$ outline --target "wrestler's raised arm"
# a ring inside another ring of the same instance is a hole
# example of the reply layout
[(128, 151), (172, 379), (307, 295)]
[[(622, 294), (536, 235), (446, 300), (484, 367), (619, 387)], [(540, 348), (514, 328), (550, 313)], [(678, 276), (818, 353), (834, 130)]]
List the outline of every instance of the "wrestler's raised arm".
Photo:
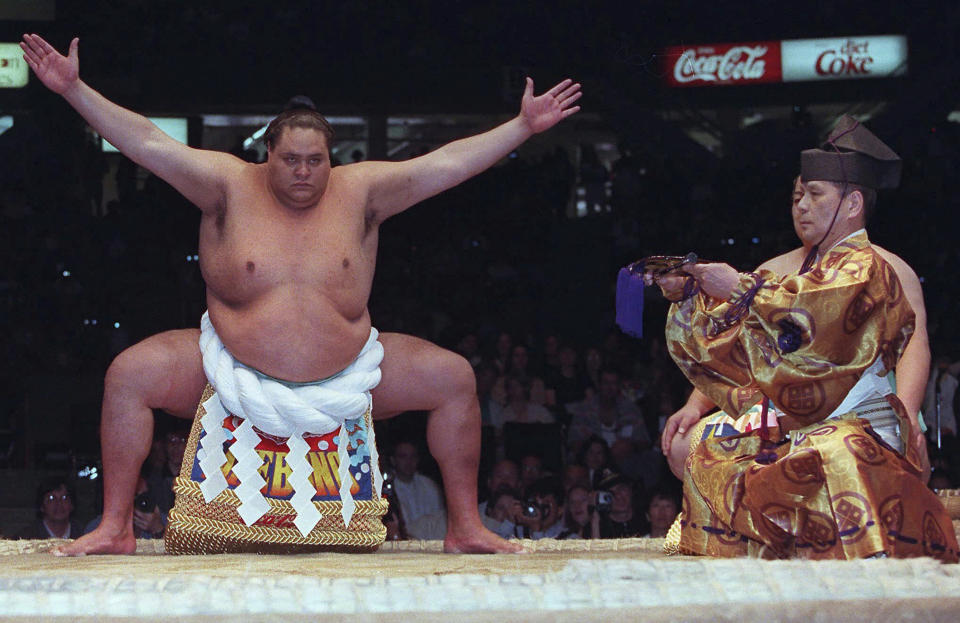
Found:
[(227, 154), (190, 148), (169, 137), (145, 117), (122, 107), (108, 100), (79, 78), (78, 38), (74, 38), (70, 43), (68, 55), (64, 56), (37, 34), (25, 34), (20, 45), (27, 63), (41, 82), (52, 91), (60, 95), (104, 138), (119, 149), (122, 153), (169, 183), (188, 199), (203, 210), (211, 210), (222, 203), (225, 191), (225, 179), (235, 167), (242, 166), (241, 161)]
[(534, 96), (534, 83), (528, 77), (519, 115), (505, 123), (484, 133), (452, 142), (423, 156), (402, 162), (363, 162), (364, 172), (369, 182), (368, 207), (377, 220), (381, 221), (466, 180), (489, 168), (533, 135), (551, 128), (563, 119), (579, 111), (580, 107), (573, 104), (581, 97), (580, 85), (567, 78), (540, 96)]

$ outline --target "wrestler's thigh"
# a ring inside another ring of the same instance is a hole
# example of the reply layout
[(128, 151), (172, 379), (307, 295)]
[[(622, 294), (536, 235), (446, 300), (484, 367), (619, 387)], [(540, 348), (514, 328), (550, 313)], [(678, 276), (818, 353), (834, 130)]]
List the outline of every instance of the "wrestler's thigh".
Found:
[(141, 401), (151, 408), (163, 410), (177, 417), (193, 418), (206, 382), (198, 340), (201, 332), (197, 329), (167, 331), (147, 338), (130, 347), (117, 356), (108, 371), (107, 389), (125, 393), (125, 398)]
[(433, 410), (453, 400), (471, 400), (475, 395), (475, 378), (470, 364), (461, 356), (420, 338), (396, 333), (380, 333), (379, 340), (384, 348), (384, 357), (381, 364), (382, 380), (372, 393), (374, 417), (378, 419), (390, 417), (404, 411), (419, 410)]

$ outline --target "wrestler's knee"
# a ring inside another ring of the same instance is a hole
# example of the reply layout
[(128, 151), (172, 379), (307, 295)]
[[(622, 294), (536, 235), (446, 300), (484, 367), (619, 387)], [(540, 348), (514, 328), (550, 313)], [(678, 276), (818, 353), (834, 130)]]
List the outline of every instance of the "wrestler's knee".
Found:
[(667, 455), (667, 461), (672, 473), (679, 479), (683, 480), (683, 474), (687, 457), (689, 453), (689, 438), (676, 433), (671, 444), (670, 450)]
[(196, 366), (189, 355), (191, 348), (198, 351), (199, 347), (192, 343), (196, 332), (190, 331), (170, 331), (158, 335), (152, 336), (127, 348), (115, 357), (107, 371), (105, 381), (105, 389), (108, 394), (122, 392), (126, 395), (133, 393), (139, 395), (154, 408), (163, 408), (167, 391), (176, 380), (180, 380)]
[(152, 350), (145, 346), (140, 342), (124, 350), (115, 357), (108, 368), (105, 380), (106, 390), (140, 386), (144, 381), (144, 375), (149, 375), (158, 367), (152, 356)]
[(441, 382), (440, 386), (450, 396), (471, 398), (476, 395), (476, 379), (473, 368), (465, 358), (458, 354), (448, 351), (443, 351), (435, 365), (437, 365), (437, 377)]

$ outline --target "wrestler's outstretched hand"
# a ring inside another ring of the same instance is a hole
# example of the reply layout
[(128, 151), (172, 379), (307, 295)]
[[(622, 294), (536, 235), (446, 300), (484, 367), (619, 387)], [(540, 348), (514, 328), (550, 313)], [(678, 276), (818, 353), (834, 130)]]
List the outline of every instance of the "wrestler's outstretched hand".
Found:
[(532, 79), (527, 76), (525, 91), (522, 99), (520, 116), (533, 133), (545, 131), (555, 125), (563, 119), (579, 111), (581, 107), (572, 105), (581, 98), (580, 84), (568, 79), (562, 81), (540, 96), (534, 96), (534, 84)]
[(35, 34), (24, 34), (20, 46), (24, 53), (24, 57), (28, 65), (45, 86), (52, 91), (62, 95), (79, 80), (78, 38), (74, 38), (70, 43), (68, 56), (63, 56), (41, 37)]

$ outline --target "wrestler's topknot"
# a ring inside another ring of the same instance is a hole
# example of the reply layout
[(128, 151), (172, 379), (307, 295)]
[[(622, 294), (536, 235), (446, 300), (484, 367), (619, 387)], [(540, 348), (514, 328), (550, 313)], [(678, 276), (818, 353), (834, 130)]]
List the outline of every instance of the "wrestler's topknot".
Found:
[(335, 135), (332, 127), (328, 121), (319, 113), (312, 99), (303, 95), (296, 95), (289, 100), (280, 114), (270, 122), (264, 134), (264, 140), (268, 150), (272, 150), (283, 129), (289, 127), (305, 128), (317, 130), (325, 136), (328, 148), (332, 143)]

